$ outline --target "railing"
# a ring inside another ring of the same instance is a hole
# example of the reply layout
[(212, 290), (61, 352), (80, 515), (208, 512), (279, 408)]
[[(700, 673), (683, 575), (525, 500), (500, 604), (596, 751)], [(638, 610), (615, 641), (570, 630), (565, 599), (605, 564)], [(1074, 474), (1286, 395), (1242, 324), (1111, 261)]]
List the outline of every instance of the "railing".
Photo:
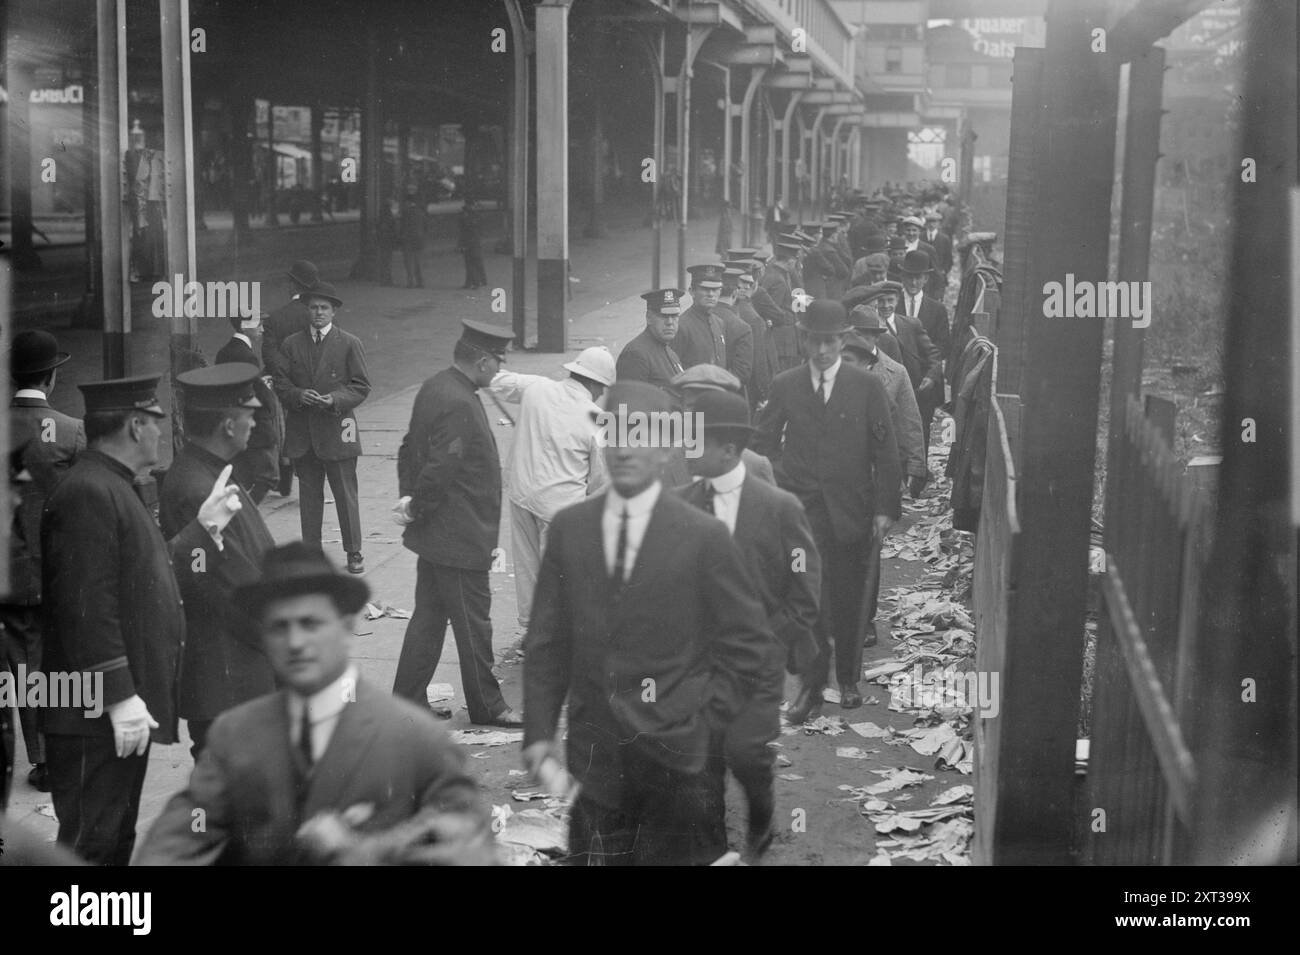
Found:
[[(1020, 403), (1015, 395), (995, 395), (991, 403), (982, 501), (974, 567), (973, 597), (977, 639), (976, 669), (979, 674), (998, 674), (1005, 679), (1007, 631), (1017, 593), (1019, 519), (1017, 514), (1015, 453), (1019, 445)], [(998, 795), (1001, 716), (976, 714), (975, 721), (974, 800), (975, 810), (974, 863), (991, 865)], [(989, 363), (990, 389), (996, 389), (996, 357)]]
[(1197, 623), (1200, 579), (1209, 544), (1208, 506), (1183, 472), (1159, 430), (1145, 415), (1136, 397), (1129, 396), (1122, 419), (1111, 423), (1125, 430), (1106, 475), (1115, 510), (1108, 515), (1106, 531), (1107, 566), (1102, 584), (1102, 612), (1098, 627), (1085, 810), (1090, 820), (1078, 852), (1081, 861), (1094, 864), (1168, 864), (1186, 861), (1196, 770), (1185, 732), (1187, 668)]
[(747, 5), (769, 22), (773, 23), (788, 42), (796, 28), (804, 29), (807, 39), (807, 51), (819, 68), (838, 79), (849, 89), (854, 88), (853, 63), (853, 42), (851, 30), (827, 0), (746, 0)]

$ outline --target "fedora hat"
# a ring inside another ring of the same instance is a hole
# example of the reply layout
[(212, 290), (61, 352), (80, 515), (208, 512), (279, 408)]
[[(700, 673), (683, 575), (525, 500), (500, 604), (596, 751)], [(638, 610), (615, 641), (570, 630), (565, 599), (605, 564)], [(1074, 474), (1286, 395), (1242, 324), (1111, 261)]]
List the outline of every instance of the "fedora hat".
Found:
[(343, 306), (343, 300), (339, 297), (335, 288), (331, 283), (320, 281), (310, 287), (303, 295), (303, 299), (318, 298), (322, 298), (332, 302), (336, 308)]
[(933, 271), (932, 265), (929, 254), (920, 249), (915, 249), (906, 253), (902, 260), (900, 268), (903, 273), (910, 274), (923, 274)]
[(14, 337), (10, 353), (11, 374), (16, 375), (32, 375), (50, 371), (67, 362), (71, 357), (69, 353), (59, 351), (57, 339), (51, 334), (39, 329), (22, 331)]
[(271, 550), (263, 557), (260, 580), (237, 587), (233, 596), (236, 604), (243, 607), (250, 616), (257, 617), (266, 604), (273, 600), (309, 594), (327, 594), (335, 599), (342, 614), (354, 614), (363, 608), (371, 593), (367, 584), (357, 577), (341, 574), (320, 549), (297, 540)]
[(877, 332), (889, 332), (888, 326), (875, 309), (867, 301), (853, 308), (850, 314), (855, 334)]
[(314, 263), (304, 259), (295, 261), (287, 272), (288, 277), (298, 284), (307, 288), (317, 285), (320, 281), (318, 270)]
[(851, 329), (844, 306), (839, 301), (832, 299), (815, 299), (809, 305), (797, 323), (797, 328), (802, 331), (820, 334), (834, 334), (846, 332)]

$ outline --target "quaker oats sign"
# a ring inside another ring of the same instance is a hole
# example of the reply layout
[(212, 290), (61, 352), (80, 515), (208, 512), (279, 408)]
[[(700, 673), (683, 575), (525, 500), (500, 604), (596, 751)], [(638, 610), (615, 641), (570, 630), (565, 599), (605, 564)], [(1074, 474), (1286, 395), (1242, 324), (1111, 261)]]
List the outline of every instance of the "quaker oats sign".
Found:
[(997, 58), (1012, 59), (1016, 46), (1043, 47), (1045, 40), (1045, 22), (1043, 18), (979, 18), (958, 20), (958, 26), (971, 35), (974, 52)]

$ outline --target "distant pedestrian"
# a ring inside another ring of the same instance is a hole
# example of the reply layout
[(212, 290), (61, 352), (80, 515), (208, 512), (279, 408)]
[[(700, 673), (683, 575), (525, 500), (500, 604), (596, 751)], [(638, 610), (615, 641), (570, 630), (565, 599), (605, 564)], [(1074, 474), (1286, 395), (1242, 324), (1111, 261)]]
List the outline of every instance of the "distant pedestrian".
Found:
[(458, 249), (463, 253), (466, 276), (463, 288), (468, 289), (483, 288), (488, 284), (483, 260), (479, 221), (476, 204), (472, 198), (465, 200), (459, 220)]
[(400, 229), (401, 207), (397, 199), (390, 197), (380, 205), (377, 227), (377, 280), (385, 285), (393, 285), (391, 265), (392, 255), (401, 245)]
[(371, 392), (361, 340), (335, 325), (336, 311), (343, 303), (331, 284), (322, 282), (305, 296), (311, 319), (311, 330), (294, 334), (284, 342), (285, 363), (275, 374), (275, 387), (286, 412), (284, 452), (293, 462), (300, 479), (300, 516), (303, 542), (320, 547), (324, 504), (324, 484), (327, 477), (335, 498), (348, 572), (364, 573), (356, 469), (362, 446), (355, 410)]
[(260, 504), (271, 488), (277, 486), (281, 478), (280, 461), (283, 427), (279, 401), (273, 392), (271, 373), (263, 367), (260, 356), (264, 342), (264, 315), (245, 320), (237, 315), (230, 318), (233, 330), (232, 338), (216, 353), (215, 364), (244, 363), (259, 367), (262, 373), (252, 384), (260, 406), (254, 412), (255, 425), (246, 448), (238, 452), (232, 460), (234, 480), (247, 491), (254, 504)]
[(428, 224), (427, 214), (424, 203), (419, 196), (417, 186), (413, 181), (406, 185), (406, 193), (400, 208), (400, 243), (408, 288), (423, 288), (420, 258), (423, 250)]

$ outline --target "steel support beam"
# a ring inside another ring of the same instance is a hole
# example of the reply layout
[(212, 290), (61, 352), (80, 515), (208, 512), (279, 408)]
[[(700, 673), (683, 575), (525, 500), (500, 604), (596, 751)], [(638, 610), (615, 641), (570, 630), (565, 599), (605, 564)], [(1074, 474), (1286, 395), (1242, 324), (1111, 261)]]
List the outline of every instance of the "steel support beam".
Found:
[(782, 172), (781, 177), (781, 191), (782, 201), (788, 210), (792, 209), (790, 190), (792, 178), (790, 165), (790, 141), (793, 130), (793, 121), (798, 106), (804, 94), (800, 91), (795, 91), (788, 97), (782, 118), (781, 163)]
[(537, 212), (538, 351), (562, 353), (567, 350), (567, 325), (565, 311), (568, 283), (568, 19), (571, 0), (543, 0), (535, 7), (536, 19)]
[(127, 45), (125, 0), (97, 0), (97, 64), (95, 141), (88, 144), (97, 170), (97, 264), (99, 268), (99, 305), (102, 316), (102, 370), (105, 379), (127, 376), (130, 367), (128, 341), (131, 324), (129, 269), (130, 237), (123, 187), (123, 158), (129, 145), (127, 134)]
[(530, 79), (529, 54), (532, 38), (524, 20), (519, 0), (504, 0), (511, 33), (513, 64), (513, 79), (511, 104), (510, 189), (512, 273), (511, 300), (512, 328), (517, 349), (526, 346), (526, 319), (528, 238), (529, 234), (528, 207), (529, 127), (529, 89)]
[(750, 208), (752, 197), (751, 182), (752, 134), (751, 117), (754, 97), (767, 71), (765, 67), (757, 67), (752, 70), (741, 107), (742, 172), (741, 181), (741, 193), (739, 209), (743, 224), (742, 230), (743, 244), (748, 245), (752, 238)]
[[(191, 83), (189, 0), (159, 0), (164, 131), (166, 247), (167, 278), (180, 275), (182, 283), (197, 280), (195, 259), (193, 131)], [(197, 350), (197, 317), (181, 314), (171, 316), (170, 354), (173, 388), (176, 375), (192, 367)], [(178, 428), (173, 436), (174, 442), (180, 438)]]

